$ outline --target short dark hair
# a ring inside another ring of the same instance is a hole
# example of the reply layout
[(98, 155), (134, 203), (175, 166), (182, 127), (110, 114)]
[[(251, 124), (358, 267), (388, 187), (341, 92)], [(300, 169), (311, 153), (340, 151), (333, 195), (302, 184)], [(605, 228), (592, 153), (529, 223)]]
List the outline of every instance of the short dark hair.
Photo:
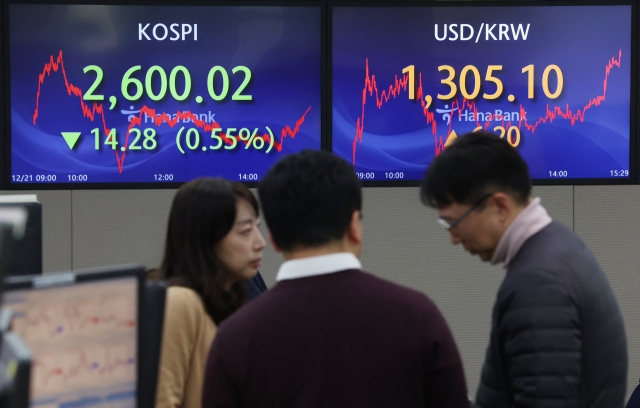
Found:
[(259, 216), (259, 207), (255, 197), (246, 186), (219, 178), (200, 178), (183, 184), (174, 197), (169, 217), (163, 261), (160, 268), (162, 276), (167, 279), (170, 285), (188, 287), (195, 291), (202, 298), (206, 311), (217, 325), (241, 306), (246, 298), (242, 281), (234, 283), (229, 292), (224, 289), (229, 273), (226, 268), (214, 253), (214, 246), (226, 236), (233, 227), (236, 216), (236, 205), (239, 200), (246, 200)]
[(351, 165), (343, 159), (326, 152), (306, 150), (296, 154), (290, 155), (278, 161), (268, 172), (259, 184), (258, 191), (265, 219), (274, 243), (281, 249), (287, 251), (299, 248), (319, 246), (344, 237), (350, 223), (354, 211), (360, 211), (362, 207), (361, 185)]
[(526, 204), (531, 192), (531, 181), (527, 164), (515, 149), (506, 141), (489, 132), (481, 131), (461, 135), (432, 161), (426, 172), (421, 188), (421, 199), (424, 204), (435, 208), (448, 205), (454, 202), (465, 204), (473, 204), (483, 196), (487, 194), (501, 191), (509, 194), (521, 205)]

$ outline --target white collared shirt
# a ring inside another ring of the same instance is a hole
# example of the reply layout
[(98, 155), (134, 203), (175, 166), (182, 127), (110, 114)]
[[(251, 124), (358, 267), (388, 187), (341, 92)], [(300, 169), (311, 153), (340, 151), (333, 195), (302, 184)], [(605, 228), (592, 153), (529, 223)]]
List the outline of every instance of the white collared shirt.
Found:
[(361, 263), (356, 256), (351, 253), (345, 252), (331, 254), (291, 260), (283, 263), (279, 269), (276, 279), (276, 281), (288, 280), (327, 274), (338, 272), (350, 269), (362, 269)]

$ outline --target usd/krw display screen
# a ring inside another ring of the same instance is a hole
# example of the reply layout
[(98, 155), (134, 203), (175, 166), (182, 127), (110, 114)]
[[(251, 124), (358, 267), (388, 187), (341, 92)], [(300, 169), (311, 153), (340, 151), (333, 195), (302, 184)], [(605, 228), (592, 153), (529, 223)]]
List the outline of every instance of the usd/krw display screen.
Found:
[(8, 8), (11, 103), (11, 184), (184, 182), (200, 176), (220, 176), (237, 181), (258, 181), (275, 161), (284, 155), (306, 149), (320, 149), (321, 95), (321, 7), (231, 6), (150, 6), (10, 4)]
[(612, 6), (437, 7), (337, 7), (332, 10), (332, 146), (334, 152), (350, 161), (362, 180), (420, 180), (430, 162), (460, 134), (484, 129), (508, 140), (526, 160), (533, 179), (630, 179), (630, 133), (632, 7), (628, 5)]

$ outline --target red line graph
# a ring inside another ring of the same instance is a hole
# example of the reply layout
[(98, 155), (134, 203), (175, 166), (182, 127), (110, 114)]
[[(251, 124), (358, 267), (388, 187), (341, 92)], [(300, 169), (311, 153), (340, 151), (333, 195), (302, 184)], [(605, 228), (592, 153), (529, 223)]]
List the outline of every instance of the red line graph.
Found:
[[(356, 156), (357, 142), (362, 143), (365, 119), (365, 106), (369, 97), (375, 96), (375, 105), (379, 109), (392, 98), (394, 99), (408, 91), (408, 75), (404, 75), (400, 78), (396, 75), (391, 85), (384, 89), (379, 90), (375, 75), (370, 75), (369, 66), (367, 57), (366, 62), (364, 86), (362, 93), (362, 104), (361, 115), (356, 121), (356, 130), (352, 145), (352, 165), (356, 165)], [(609, 75), (614, 66), (620, 68), (623, 50), (619, 50), (618, 57), (612, 57), (605, 66), (605, 74), (602, 94), (591, 99), (580, 110), (572, 111), (567, 104), (564, 110), (558, 106), (551, 108), (547, 103), (545, 115), (530, 124), (527, 120), (525, 108), (520, 103), (518, 126), (519, 130), (523, 126), (533, 134), (541, 123), (553, 122), (558, 117), (569, 120), (572, 126), (578, 121), (583, 122), (587, 110), (595, 106), (599, 106), (606, 98), (606, 94)], [(452, 120), (448, 125), (447, 134), (443, 142), (443, 136), (437, 136), (437, 125), (433, 112), (429, 111), (425, 98), (422, 81), (422, 73), (418, 77), (416, 93), (416, 100), (420, 101), (421, 106), (427, 125), (431, 125), (431, 132), (434, 138), (436, 157), (443, 150), (447, 139), (452, 129)], [(478, 121), (478, 109), (475, 101), (463, 98), (461, 103), (459, 98), (452, 101), (450, 111), (451, 118), (457, 110), (458, 117), (462, 118), (462, 112), (466, 109), (472, 112), (477, 126), (482, 126), (485, 130), (494, 120), (489, 120), (482, 123)], [(511, 127), (511, 121), (505, 122), (503, 118), (501, 122), (504, 127)]]
[(125, 382), (135, 377), (136, 358), (135, 353), (135, 342), (104, 345), (87, 349), (80, 348), (52, 353), (42, 353), (36, 356), (33, 366), (32, 385), (34, 394), (44, 395), (68, 391), (72, 389), (101, 387), (106, 383), (117, 381)]
[(111, 356), (106, 349), (105, 354), (106, 358), (104, 363), (98, 364), (87, 356), (83, 351), (79, 352), (77, 356), (74, 356), (74, 361), (70, 363), (68, 367), (63, 368), (60, 366), (56, 366), (48, 368), (40, 361), (36, 360), (38, 368), (42, 368), (44, 372), (39, 376), (43, 385), (47, 386), (50, 380), (55, 377), (60, 377), (61, 380), (65, 381), (81, 375), (93, 374), (102, 375), (111, 373), (119, 368), (133, 365), (135, 361), (133, 355), (129, 357), (123, 357)]
[[(620, 68), (622, 55), (622, 50), (619, 50), (618, 59), (612, 57), (608, 62), (605, 69), (605, 78), (603, 82), (603, 93), (590, 100), (581, 110), (577, 110), (574, 114), (570, 109), (567, 103), (566, 108), (563, 112), (560, 107), (555, 106), (551, 111), (548, 104), (546, 106), (546, 115), (537, 120), (533, 125), (529, 125), (525, 120), (524, 123), (525, 127), (533, 133), (540, 123), (552, 122), (557, 116), (559, 116), (570, 121), (572, 126), (577, 121), (583, 122), (585, 112), (593, 106), (599, 106), (606, 98), (606, 94), (609, 74), (614, 66)], [(523, 113), (524, 109), (521, 104), (520, 111)], [(520, 122), (518, 126), (522, 126)]]
[[(77, 97), (84, 117), (94, 121), (96, 116), (100, 116), (105, 134), (109, 134), (110, 130), (106, 124), (105, 113), (102, 103), (95, 102), (88, 104), (84, 103), (82, 90), (68, 81), (67, 75), (64, 66), (63, 51), (60, 50), (57, 57), (50, 55), (49, 62), (45, 63), (44, 67), (38, 78), (38, 86), (36, 96), (36, 104), (33, 116), (33, 124), (36, 124), (39, 113), (39, 100), (42, 86), (45, 81), (46, 77), (50, 76), (52, 71), (61, 72), (68, 95)], [(163, 112), (157, 114), (155, 109), (144, 106), (140, 109), (139, 116), (132, 118), (129, 124), (125, 138), (125, 149), (121, 156), (116, 149), (115, 154), (119, 172), (122, 173), (127, 152), (130, 131), (134, 126), (142, 124), (142, 118), (145, 114), (153, 119), (155, 126), (166, 124), (172, 128), (182, 120), (190, 119), (195, 126), (206, 131), (210, 131), (215, 128), (221, 128), (217, 121), (209, 124), (200, 119), (189, 111), (177, 111), (175, 117), (167, 113)], [(274, 146), (278, 152), (282, 152), (283, 140), (287, 137), (294, 139), (304, 121), (311, 108), (310, 106), (295, 123), (293, 129), (287, 125), (281, 130), (280, 141), (274, 141)], [(266, 144), (270, 144), (271, 138), (270, 134), (255, 135), (262, 138)], [(220, 135), (224, 142), (230, 145), (234, 142), (222, 132)], [(247, 144), (248, 140), (243, 142)]]
[(58, 310), (51, 310), (51, 307), (44, 309), (34, 309), (29, 312), (25, 319), (25, 332), (23, 337), (28, 337), (31, 341), (36, 333), (41, 335), (46, 333), (49, 339), (54, 339), (61, 336), (67, 335), (68, 332), (75, 334), (82, 331), (111, 330), (123, 328), (128, 329), (135, 327), (136, 323), (135, 319), (128, 317), (124, 317), (110, 312), (109, 304), (103, 305), (104, 309), (102, 314), (83, 313), (83, 304), (79, 303), (65, 307), (61, 317)]

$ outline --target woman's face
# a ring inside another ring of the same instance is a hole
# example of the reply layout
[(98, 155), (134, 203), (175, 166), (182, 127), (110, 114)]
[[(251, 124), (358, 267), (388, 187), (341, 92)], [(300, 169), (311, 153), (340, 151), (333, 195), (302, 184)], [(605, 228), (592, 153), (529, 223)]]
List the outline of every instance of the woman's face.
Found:
[(255, 276), (259, 267), (262, 256), (262, 251), (265, 247), (265, 242), (258, 228), (259, 222), (253, 208), (249, 202), (243, 199), (239, 199), (236, 204), (236, 218), (234, 224), (228, 234), (220, 241), (215, 245), (214, 250), (215, 255), (226, 267), (230, 272), (230, 277), (228, 282), (229, 288), (234, 282), (250, 279)]

